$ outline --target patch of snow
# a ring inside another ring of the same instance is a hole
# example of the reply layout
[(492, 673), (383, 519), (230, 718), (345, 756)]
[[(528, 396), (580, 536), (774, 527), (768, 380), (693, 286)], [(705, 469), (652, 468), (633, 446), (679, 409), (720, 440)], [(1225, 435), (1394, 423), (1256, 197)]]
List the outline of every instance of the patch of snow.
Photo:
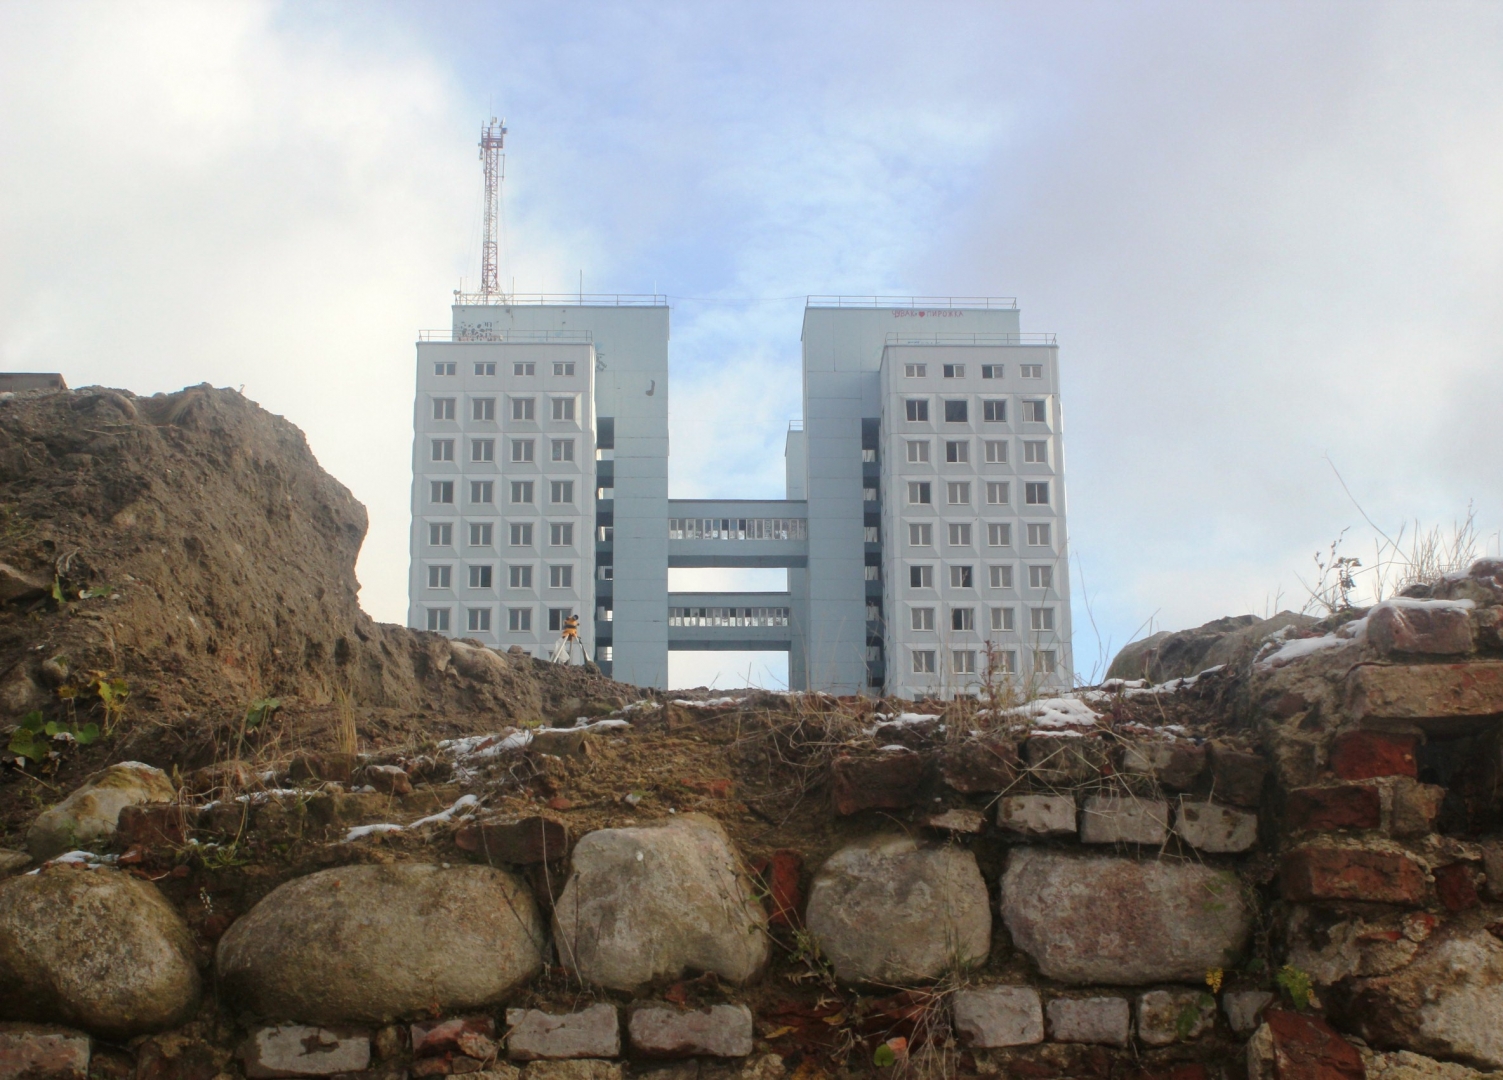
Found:
[(717, 708), (740, 703), (744, 699), (730, 696), (704, 700), (673, 699), (670, 704), (693, 708)]
[(888, 744), (879, 748), (880, 751), (905, 751), (909, 749), (901, 744)]
[(586, 717), (581, 717), (576, 720), (574, 729), (588, 731), (628, 728), (632, 726), (628, 720), (614, 718), (605, 718), (598, 720), (592, 720)]
[(1119, 691), (1145, 688), (1149, 685), (1147, 679), (1138, 679), (1130, 680), (1118, 678), (1104, 680), (1099, 686), (1099, 690), (1105, 693), (1111, 693)]
[(55, 865), (77, 866), (91, 870), (113, 866), (117, 863), (119, 856), (114, 854), (103, 855), (83, 850), (73, 850), (50, 859), (28, 873), (29, 876), (38, 874), (43, 867)]
[[(1339, 636), (1335, 634), (1328, 634), (1321, 637), (1282, 639), (1277, 635), (1270, 637), (1255, 658), (1254, 667), (1261, 670), (1273, 670), (1329, 649), (1344, 647), (1352, 643), (1352, 638)], [(1361, 630), (1365, 637), (1365, 621)]]
[(1031, 701), (1022, 706), (1004, 711), (1003, 716), (1026, 721), (1034, 728), (1065, 733), (1071, 729), (1094, 728), (1100, 724), (1100, 717), (1086, 702), (1077, 697), (1057, 697)]
[(623, 714), (641, 710), (644, 711), (656, 710), (662, 707), (661, 703), (651, 700), (643, 699), (631, 703), (625, 706), (620, 710)]
[(457, 813), (479, 805), (479, 798), (471, 793), (462, 796), (451, 806), (445, 810), (415, 821), (406, 826), (388, 823), (382, 823), (353, 827), (346, 833), (345, 842), (351, 842), (376, 833), (383, 834), (417, 828), (436, 823), (452, 821)]
[(1369, 615), (1381, 608), (1433, 610), (1472, 610), (1476, 606), (1472, 599), (1451, 600), (1393, 597), (1378, 604), (1368, 611)]

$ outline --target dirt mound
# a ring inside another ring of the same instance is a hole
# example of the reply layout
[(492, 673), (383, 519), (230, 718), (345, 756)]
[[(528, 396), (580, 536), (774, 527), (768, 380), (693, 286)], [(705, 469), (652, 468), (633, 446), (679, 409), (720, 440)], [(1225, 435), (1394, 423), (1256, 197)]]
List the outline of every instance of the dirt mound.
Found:
[[(420, 721), (441, 736), (509, 720), (570, 719), (593, 700), (610, 707), (636, 697), (636, 691), (578, 669), (568, 670), (372, 620), (359, 607), (354, 564), (367, 528), (367, 513), (350, 492), (320, 467), (300, 430), (235, 392), (201, 386), (147, 398), (104, 388), (7, 394), (0, 402), (0, 564), (0, 730), (34, 710), (71, 728), (123, 718), (111, 735), (115, 758), (128, 751), (156, 764), (202, 765), (259, 699), (276, 698), (282, 706), (253, 738), (315, 743), (347, 722), (352, 709), (370, 739), (407, 734)], [(110, 708), (124, 694), (123, 714)]]

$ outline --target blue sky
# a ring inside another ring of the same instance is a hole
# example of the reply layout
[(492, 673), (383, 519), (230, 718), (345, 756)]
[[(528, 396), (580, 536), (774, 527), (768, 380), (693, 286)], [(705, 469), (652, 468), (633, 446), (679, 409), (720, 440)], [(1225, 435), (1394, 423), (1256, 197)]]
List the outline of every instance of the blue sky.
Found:
[[(403, 617), (414, 331), (445, 325), (451, 289), (478, 276), (480, 177), (474, 141), (491, 112), (509, 123), (505, 276), (527, 290), (651, 291), (673, 295), (672, 494), (779, 497), (785, 424), (798, 415), (799, 299), (806, 293), (1016, 295), (1026, 329), (1059, 334), (1067, 426), (1067, 477), (1081, 675), (1145, 626), (1179, 628), (1231, 613), (1302, 605), (1311, 554), (1341, 534), (1364, 557), (1373, 537), (1331, 466), (1380, 525), (1448, 523), (1474, 502), (1486, 538), (1503, 526), (1503, 461), (1496, 417), (1503, 369), (1503, 8), (1495, 4), (526, 4), (0, 3), (0, 367), (63, 369), (75, 385), (98, 381), (147, 393), (203, 381), (234, 386), (303, 427), (321, 461), (370, 507), (372, 528), (359, 568), (366, 608), (385, 620)], [(776, 677), (780, 664), (711, 654), (674, 665), (682, 683)]]

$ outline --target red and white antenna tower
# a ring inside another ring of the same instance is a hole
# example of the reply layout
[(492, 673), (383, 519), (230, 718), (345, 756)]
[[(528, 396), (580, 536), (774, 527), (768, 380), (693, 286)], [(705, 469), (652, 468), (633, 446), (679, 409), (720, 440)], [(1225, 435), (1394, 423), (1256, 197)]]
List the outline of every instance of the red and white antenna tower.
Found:
[(485, 190), (484, 229), (482, 248), (481, 299), (483, 303), (490, 303), (492, 296), (502, 296), (498, 281), (498, 229), (500, 184), (504, 177), (504, 137), (507, 131), (503, 122), (493, 117), (483, 128), (480, 144), (480, 156), (484, 164)]

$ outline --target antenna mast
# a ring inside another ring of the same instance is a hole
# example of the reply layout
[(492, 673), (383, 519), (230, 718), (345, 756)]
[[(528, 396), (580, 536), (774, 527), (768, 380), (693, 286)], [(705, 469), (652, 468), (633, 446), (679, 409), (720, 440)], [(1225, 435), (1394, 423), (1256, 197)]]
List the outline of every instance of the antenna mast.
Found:
[(485, 192), (484, 229), (482, 248), (481, 303), (491, 303), (493, 295), (502, 296), (498, 282), (498, 209), (500, 184), (504, 177), (504, 137), (507, 131), (503, 122), (494, 117), (483, 127), (480, 145), (480, 156), (484, 164)]

